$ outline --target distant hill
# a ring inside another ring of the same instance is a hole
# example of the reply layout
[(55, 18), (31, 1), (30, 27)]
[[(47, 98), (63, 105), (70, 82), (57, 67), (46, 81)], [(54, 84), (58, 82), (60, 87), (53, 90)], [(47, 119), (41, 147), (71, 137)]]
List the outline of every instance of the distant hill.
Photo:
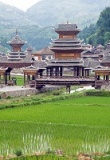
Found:
[(105, 7), (109, 7), (110, 5), (110, 0), (65, 0), (41, 0), (30, 8), (25, 12), (15, 7), (10, 6), (4, 3), (0, 2), (0, 25), (13, 25), (17, 26), (32, 25), (38, 25), (42, 27), (46, 27), (58, 25), (56, 24), (60, 23), (66, 23), (67, 19), (70, 23), (77, 23), (80, 28), (84, 28), (84, 27), (94, 23), (98, 20), (100, 13)]
[(23, 11), (15, 7), (13, 7), (4, 3), (0, 2), (0, 25), (5, 25), (5, 26), (9, 25), (13, 25), (17, 26), (21, 25), (19, 26), (24, 25), (30, 25), (35, 24), (35, 23), (28, 19), (27, 14)]
[(30, 19), (38, 24), (38, 25), (43, 26), (53, 26), (59, 23), (65, 23), (67, 20), (71, 22), (72, 23), (76, 23), (82, 28), (91, 24), (92, 23), (96, 23), (97, 19), (98, 20), (100, 13), (106, 6), (110, 6), (110, 0), (71, 0), (41, 0), (41, 1), (37, 3), (27, 10), (27, 14), (29, 18)]
[[(7, 45), (7, 41), (11, 39), (15, 34), (16, 29), (18, 29), (18, 32), (23, 39), (29, 42), (28, 43), (25, 47), (31, 46), (34, 50), (38, 50), (42, 48), (46, 47), (50, 45), (51, 39), (55, 39), (57, 36), (53, 29), (59, 23), (66, 23), (68, 19), (69, 23), (75, 23), (77, 24), (79, 29), (83, 29), (84, 27), (94, 23), (95, 24), (98, 19), (101, 12), (101, 11), (105, 9), (105, 7), (110, 6), (110, 0), (57, 0), (41, 0), (41, 1), (32, 6), (32, 7), (25, 12), (15, 7), (10, 6), (0, 2), (0, 51), (6, 52), (9, 48), (9, 45)], [(86, 35), (83, 31), (83, 35), (80, 37), (84, 39), (84, 41), (87, 37), (87, 33)], [(89, 37), (91, 35), (90, 34), (94, 34), (94, 28), (93, 26), (91, 31), (89, 31)]]

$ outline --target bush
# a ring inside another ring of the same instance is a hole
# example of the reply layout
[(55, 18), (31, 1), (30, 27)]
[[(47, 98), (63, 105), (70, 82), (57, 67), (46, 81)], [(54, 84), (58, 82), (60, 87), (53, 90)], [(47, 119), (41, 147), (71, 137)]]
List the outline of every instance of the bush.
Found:
[(16, 150), (15, 152), (16, 156), (21, 156), (22, 155), (22, 151), (20, 150)]
[(62, 93), (62, 91), (60, 90), (56, 90), (51, 93), (56, 96), (63, 94)]
[(97, 96), (110, 97), (110, 91), (98, 90), (100, 91), (86, 91), (86, 96)]

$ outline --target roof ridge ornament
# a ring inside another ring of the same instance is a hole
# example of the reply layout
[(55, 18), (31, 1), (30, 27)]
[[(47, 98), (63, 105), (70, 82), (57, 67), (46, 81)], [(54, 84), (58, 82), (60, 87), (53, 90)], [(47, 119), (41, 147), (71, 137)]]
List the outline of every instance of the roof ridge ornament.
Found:
[(16, 29), (16, 35), (18, 35), (18, 29)]

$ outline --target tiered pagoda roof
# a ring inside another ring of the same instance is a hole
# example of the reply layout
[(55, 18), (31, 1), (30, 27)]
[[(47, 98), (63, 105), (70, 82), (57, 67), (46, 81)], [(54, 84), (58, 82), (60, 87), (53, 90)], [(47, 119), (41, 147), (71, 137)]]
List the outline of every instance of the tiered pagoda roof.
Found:
[(26, 42), (21, 39), (16, 30), (16, 34), (15, 37), (12, 38), (12, 40), (8, 42), (8, 44), (13, 46), (14, 45), (19, 45), (23, 46)]
[(70, 39), (72, 40), (68, 39), (58, 39), (56, 40), (55, 40), (50, 48), (53, 52), (54, 51), (61, 50), (59, 51), (64, 50), (69, 50), (67, 51), (76, 50), (80, 50), (82, 52), (84, 49), (85, 47), (86, 46), (81, 43), (83, 42), (78, 39)]
[(9, 61), (19, 61), (26, 57), (27, 52), (22, 51), (21, 47), (26, 43), (26, 42), (21, 39), (16, 30), (16, 34), (15, 37), (13, 37), (11, 41), (8, 42), (8, 43), (12, 48), (13, 49), (9, 52), (8, 53), (7, 57)]
[(55, 28), (55, 33), (56, 31), (59, 35), (59, 38), (53, 41), (52, 45), (50, 47), (51, 50), (55, 52), (60, 52), (58, 51), (63, 52), (65, 51), (70, 52), (79, 52), (81, 53), (84, 49), (85, 51), (86, 46), (83, 44), (83, 40), (82, 42), (78, 37), (77, 39), (77, 35), (80, 31), (77, 26), (76, 24), (72, 24), (66, 23), (68, 24), (59, 24), (58, 28), (56, 30)]
[(48, 65), (48, 67), (66, 67), (84, 67), (84, 62), (82, 58), (81, 57), (81, 52), (85, 50), (86, 50), (87, 47), (84, 43), (83, 45), (83, 41), (78, 38), (77, 35), (80, 31), (77, 26), (76, 24), (71, 24), (67, 22), (66, 24), (59, 24), (57, 28), (56, 27), (55, 32), (59, 34), (59, 35), (58, 39), (54, 40), (51, 45), (50, 48), (55, 54), (55, 60), (51, 61)]
[(65, 67), (76, 66), (84, 66), (84, 62), (82, 58), (78, 58), (76, 59), (69, 59), (63, 60), (65, 59), (60, 60), (58, 59), (49, 61), (48, 64), (48, 66), (58, 66), (56, 67), (60, 66), (61, 68), (61, 66)]

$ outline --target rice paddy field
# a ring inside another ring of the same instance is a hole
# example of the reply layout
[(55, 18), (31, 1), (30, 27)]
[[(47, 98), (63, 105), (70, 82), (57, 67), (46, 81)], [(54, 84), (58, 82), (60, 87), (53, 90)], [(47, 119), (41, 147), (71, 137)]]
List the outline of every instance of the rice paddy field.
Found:
[[(43, 103), (35, 105), (5, 109), (0, 109), (0, 155), (6, 156), (11, 154), (15, 154), (16, 151), (21, 151), (24, 155), (31, 154), (44, 153), (42, 152), (50, 153), (54, 153), (63, 155), (67, 155), (70, 157), (74, 157), (80, 153), (87, 153), (94, 156), (97, 154), (102, 155), (105, 153), (109, 156), (110, 150), (110, 97), (88, 97), (82, 96), (82, 97), (53, 101), (54, 102)], [(110, 157), (105, 157), (100, 160), (106, 160), (110, 159)], [(45, 160), (50, 158), (44, 156)], [(56, 159), (63, 159), (60, 157)]]

